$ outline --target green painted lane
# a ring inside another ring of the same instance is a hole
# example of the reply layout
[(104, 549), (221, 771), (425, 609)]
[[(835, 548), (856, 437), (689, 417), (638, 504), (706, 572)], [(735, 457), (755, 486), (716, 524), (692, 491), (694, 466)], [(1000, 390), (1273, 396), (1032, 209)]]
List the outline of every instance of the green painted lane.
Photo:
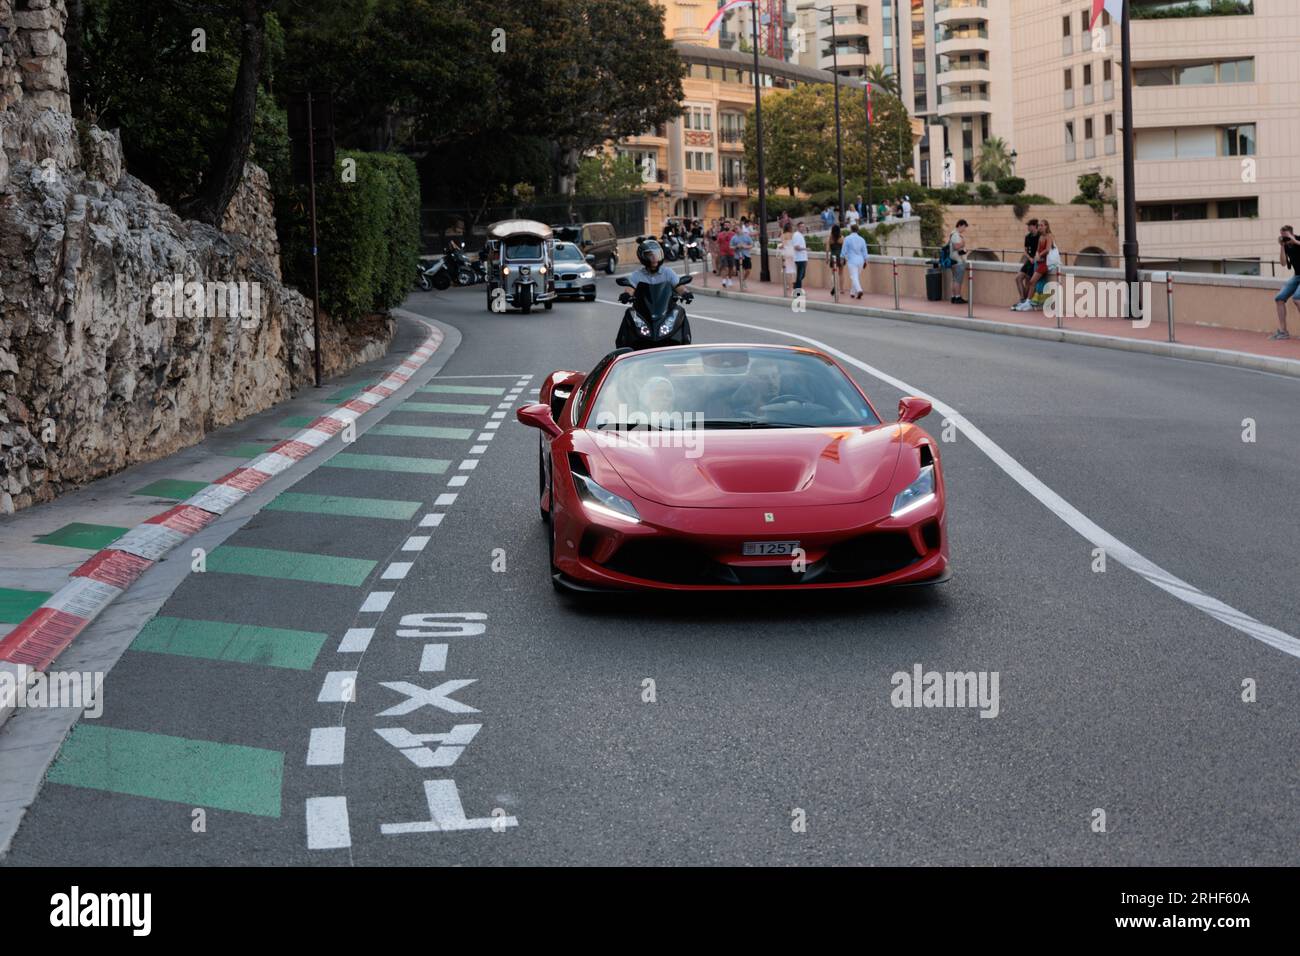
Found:
[(463, 440), (471, 437), (474, 433), (474, 429), (462, 429), (432, 426), (414, 426), (381, 424), (373, 427), (366, 432), (366, 436), (375, 435), (393, 437), (407, 437)]
[(396, 500), (297, 493), (283, 493), (266, 505), (266, 510), (295, 512), (350, 517), (381, 518), (399, 520), (409, 520), (421, 506), (421, 502)]
[(311, 669), (327, 637), (324, 633), (214, 621), (158, 616), (149, 621), (130, 645), (130, 650), (301, 670)]
[(65, 525), (49, 534), (34, 539), (39, 543), (92, 550), (100, 550), (127, 532), (127, 528), (77, 522)]
[(161, 479), (134, 491), (132, 495), (145, 496), (175, 500), (183, 500), (192, 496), (207, 486), (209, 482), (172, 479)]
[(324, 463), (324, 467), (430, 474), (444, 474), (451, 464), (448, 460), (350, 453), (340, 453)]
[(280, 818), (284, 754), (278, 751), (113, 728), (84, 721), (76, 725), (46, 777), (51, 782), (72, 786), (274, 818)]
[(206, 567), (209, 572), (227, 573), (316, 583), (361, 586), (378, 562), (369, 560), (259, 548), (223, 545), (208, 554)]
[(498, 396), (504, 394), (506, 390), (504, 387), (497, 387), (462, 385), (444, 384), (434, 383), (415, 389), (419, 392), (473, 395), (485, 395)]
[(349, 400), (362, 392), (368, 387), (368, 383), (359, 383), (354, 385), (345, 387), (333, 393), (326, 400), (332, 402), (344, 402)]
[(451, 403), (406, 401), (399, 404), (396, 410), (409, 412), (438, 413), (472, 415), (481, 415), (489, 412), (491, 406), (485, 405), (474, 405)]
[(52, 592), (35, 591), (7, 588), (0, 588), (0, 623), (18, 624), (40, 606), (47, 599), (51, 596)]
[(281, 421), (281, 424), (287, 427), (298, 428), (306, 428), (320, 416), (318, 415), (298, 415), (287, 417)]

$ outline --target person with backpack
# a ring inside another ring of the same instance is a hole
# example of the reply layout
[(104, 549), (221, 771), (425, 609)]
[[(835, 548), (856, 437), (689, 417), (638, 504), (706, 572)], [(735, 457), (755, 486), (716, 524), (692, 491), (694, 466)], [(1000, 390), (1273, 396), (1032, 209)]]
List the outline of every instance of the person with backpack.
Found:
[(1062, 262), (1060, 253), (1051, 230), (1050, 223), (1046, 220), (1039, 220), (1039, 241), (1037, 253), (1035, 258), (1034, 293), (1027, 305), (1023, 303), (1015, 307), (1017, 311), (1041, 310), (1052, 294), (1048, 288), (1049, 284), (1058, 279)]

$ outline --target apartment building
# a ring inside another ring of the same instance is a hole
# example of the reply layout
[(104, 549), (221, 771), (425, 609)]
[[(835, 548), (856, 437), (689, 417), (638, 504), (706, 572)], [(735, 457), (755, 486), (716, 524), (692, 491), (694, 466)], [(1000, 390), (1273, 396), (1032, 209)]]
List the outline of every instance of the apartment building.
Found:
[[(1138, 236), (1143, 264), (1199, 271), (1275, 274), (1277, 226), (1300, 220), (1300, 2), (1289, 0), (1134, 0), (1131, 25)], [(1122, 214), (1122, 82), (1118, 27), (1106, 18), (1095, 33), (1088, 30), (1091, 4), (1084, 0), (1013, 0), (1014, 132), (1010, 140), (1018, 153), (1018, 171), (1030, 189), (1066, 203), (1077, 194), (1077, 177), (1091, 171), (1114, 180)]]
[(873, 4), (860, 0), (799, 0), (795, 12), (795, 28), (790, 32), (794, 56), (801, 65), (816, 69), (837, 71), (841, 77), (861, 81), (865, 76), (869, 66), (882, 65), (891, 73), (898, 71), (894, 16), (898, 0), (877, 0)]
[[(717, 0), (662, 0), (665, 16), (665, 30), (687, 65), (681, 116), (656, 129), (620, 141), (613, 146), (618, 154), (631, 156), (639, 165), (647, 198), (647, 230), (658, 233), (668, 216), (681, 216), (706, 219), (746, 214), (750, 189), (745, 172), (743, 139), (747, 113), (754, 107), (754, 75), (752, 46), (746, 52), (721, 46), (720, 31), (711, 35), (703, 29), (719, 6)], [(759, 55), (763, 92), (814, 82), (832, 82), (833, 74), (781, 59)]]

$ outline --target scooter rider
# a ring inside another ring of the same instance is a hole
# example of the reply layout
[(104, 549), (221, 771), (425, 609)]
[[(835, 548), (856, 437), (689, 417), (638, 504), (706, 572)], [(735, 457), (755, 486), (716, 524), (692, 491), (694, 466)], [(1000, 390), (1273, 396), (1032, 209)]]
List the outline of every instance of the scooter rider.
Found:
[[(637, 254), (641, 267), (631, 273), (627, 277), (633, 287), (642, 283), (653, 285), (668, 283), (674, 287), (674, 291), (686, 301), (691, 301), (690, 292), (682, 293), (683, 285), (681, 278), (671, 267), (663, 265), (665, 257), (662, 246), (655, 239), (647, 239), (639, 244)], [(630, 294), (626, 292), (622, 294), (630, 300)]]

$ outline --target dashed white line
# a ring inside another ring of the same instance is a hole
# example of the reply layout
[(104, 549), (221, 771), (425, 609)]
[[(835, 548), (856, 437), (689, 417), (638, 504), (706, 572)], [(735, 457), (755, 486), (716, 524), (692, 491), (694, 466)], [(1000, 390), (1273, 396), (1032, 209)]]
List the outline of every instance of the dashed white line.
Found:
[(441, 493), (434, 502), (435, 506), (448, 506), (454, 504), (457, 497), (457, 493)]
[(419, 526), (423, 528), (430, 527), (436, 527), (440, 525), (444, 517), (443, 513), (430, 513), (423, 516)]
[(495, 432), (485, 432), (477, 435), (476, 441), (488, 441), (492, 440), (495, 436)]
[(486, 452), (487, 446), (485, 445), (475, 445), (470, 449), (470, 454), (475, 455), (480, 455)]
[(501, 422), (499, 421), (489, 421), (483, 426), (487, 429), (499, 429)]
[(458, 475), (450, 478), (448, 482), (448, 487), (460, 487), (465, 485), (468, 481), (468, 477), (463, 475)]
[(395, 592), (382, 592), (376, 591), (368, 594), (360, 609), (361, 612), (370, 613), (381, 613), (386, 610)]
[(382, 574), (380, 579), (387, 580), (401, 580), (405, 578), (413, 566), (411, 562), (391, 562), (386, 568)]
[(478, 459), (465, 459), (459, 465), (459, 470), (474, 470), (477, 466), (479, 462)]
[[(504, 411), (499, 411), (492, 413), (491, 418), (495, 420), (503, 419), (506, 414)], [(488, 427), (491, 427), (489, 423)]]
[(339, 849), (351, 847), (350, 832), (346, 797), (337, 797), (314, 797), (306, 799), (306, 816), (307, 844), (309, 849)]
[(316, 728), (311, 730), (309, 745), (306, 761), (307, 766), (338, 766), (343, 764), (346, 732), (343, 726)]
[(346, 632), (337, 649), (337, 653), (362, 653), (366, 651), (374, 633), (374, 628), (350, 628)]
[(326, 675), (317, 699), (319, 703), (346, 703), (351, 702), (355, 699), (356, 671), (333, 671)]
[(418, 552), (423, 550), (427, 545), (430, 540), (430, 536), (409, 536), (400, 549), (405, 552)]

